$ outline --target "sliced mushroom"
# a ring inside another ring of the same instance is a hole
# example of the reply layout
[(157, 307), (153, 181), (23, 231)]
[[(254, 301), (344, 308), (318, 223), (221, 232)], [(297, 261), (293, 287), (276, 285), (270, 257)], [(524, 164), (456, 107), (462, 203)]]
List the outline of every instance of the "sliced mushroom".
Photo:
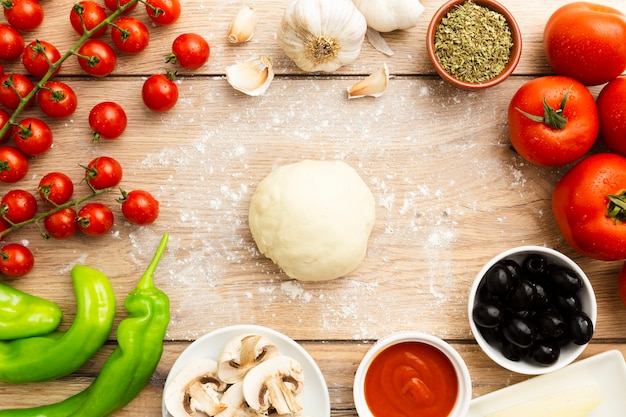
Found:
[(248, 406), (244, 399), (243, 392), (243, 383), (240, 381), (228, 387), (228, 388), (224, 393), (222, 397), (222, 403), (227, 407), (214, 417), (266, 417), (266, 413), (260, 413)]
[(220, 401), (221, 393), (226, 389), (227, 384), (219, 379), (217, 375), (217, 362), (211, 359), (199, 359), (188, 364), (178, 373), (174, 377), (166, 390), (164, 394), (166, 407), (169, 413), (175, 417), (182, 417), (202, 415), (214, 416), (227, 407)]
[(302, 391), (304, 384), (304, 374), (301, 365), (294, 359), (287, 356), (279, 355), (263, 362), (252, 369), (246, 374), (243, 380), (243, 390), (244, 398), (250, 407), (260, 412), (266, 412), (273, 407), (279, 415), (292, 415), (303, 409), (298, 394)]
[(251, 368), (264, 361), (279, 354), (278, 348), (266, 337), (254, 334), (247, 334), (231, 339), (224, 347), (218, 359), (218, 375), (221, 380), (231, 384), (242, 380), (244, 376)]

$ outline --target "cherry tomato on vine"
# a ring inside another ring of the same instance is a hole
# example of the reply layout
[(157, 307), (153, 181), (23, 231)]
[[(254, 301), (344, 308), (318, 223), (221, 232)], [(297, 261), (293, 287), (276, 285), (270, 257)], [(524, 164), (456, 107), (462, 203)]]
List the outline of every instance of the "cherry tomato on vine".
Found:
[(22, 54), (25, 44), (24, 38), (20, 32), (12, 26), (5, 24), (0, 24), (0, 60), (9, 61), (17, 60)]
[(19, 278), (29, 273), (32, 269), (34, 265), (34, 257), (31, 251), (26, 246), (16, 243), (10, 243), (3, 246), (0, 250), (0, 272), (4, 275), (10, 278)]
[(70, 207), (67, 207), (45, 217), (43, 223), (48, 236), (58, 240), (62, 240), (67, 239), (75, 235), (75, 234), (79, 229), (79, 225), (77, 219), (77, 214), (74, 208)]
[(115, 21), (111, 31), (112, 41), (117, 48), (124, 53), (133, 54), (139, 53), (146, 49), (149, 43), (150, 35), (149, 31), (145, 24), (139, 20), (133, 17), (121, 17)]
[(177, 63), (185, 69), (194, 70), (199, 68), (205, 64), (208, 60), (210, 55), (210, 47), (207, 41), (200, 35), (193, 33), (185, 33), (176, 37), (172, 45), (172, 52), (166, 59), (167, 62)]
[(146, 10), (149, 17), (154, 23), (165, 26), (173, 24), (177, 21), (181, 13), (181, 5), (179, 0), (145, 0)]
[[(0, 110), (0, 130), (3, 129), (10, 119), (10, 114), (5, 111), (1, 109)], [(4, 133), (0, 138), (0, 142), (4, 142), (10, 137), (11, 131), (11, 126), (7, 126), (7, 128)]]
[(97, 77), (104, 77), (110, 74), (115, 69), (117, 58), (115, 52), (108, 44), (100, 40), (94, 39), (90, 39), (83, 44), (78, 50), (77, 54), (78, 62), (83, 70), (90, 75)]
[(153, 223), (157, 218), (159, 214), (159, 203), (149, 192), (142, 190), (134, 190), (127, 193), (122, 190), (122, 198), (117, 201), (121, 203), (122, 214), (131, 224), (138, 225), (145, 225)]
[(25, 154), (32, 157), (41, 155), (46, 152), (51, 148), (53, 141), (53, 136), (52, 131), (46, 123), (40, 119), (34, 118), (25, 118), (18, 123), (13, 129), (12, 138), (17, 148)]
[[(0, 104), (11, 110), (15, 110), (19, 105), (21, 98), (25, 97), (33, 90), (34, 86), (33, 82), (27, 77), (21, 74), (15, 73), (9, 73), (11, 74), (6, 74), (0, 78)], [(32, 102), (32, 99), (27, 103), (26, 107), (30, 106)]]
[(112, 157), (104, 156), (96, 157), (87, 165), (85, 173), (85, 179), (92, 188), (96, 190), (104, 189), (116, 186), (120, 183), (123, 175), (123, 171), (120, 163)]
[[(105, 6), (111, 11), (115, 11), (120, 7), (122, 7), (129, 3), (129, 2), (133, 0), (104, 0)], [(136, 6), (138, 2), (135, 2), (135, 3), (128, 7), (125, 11), (125, 13), (130, 11), (134, 9)]]
[(92, 108), (89, 114), (89, 124), (93, 131), (93, 140), (97, 142), (100, 138), (109, 139), (116, 139), (125, 131), (127, 124), (127, 117), (125, 111), (119, 104), (109, 101), (99, 103)]
[(69, 201), (73, 195), (74, 187), (72, 180), (69, 176), (61, 172), (50, 172), (43, 176), (40, 181), (38, 187), (39, 197), (45, 202), (57, 205), (61, 205)]
[(29, 168), (28, 158), (20, 151), (16, 148), (11, 146), (0, 146), (0, 181), (7, 183), (14, 183), (19, 181), (24, 178)]
[(66, 118), (73, 114), (77, 107), (77, 96), (73, 89), (68, 85), (59, 81), (49, 81), (44, 84), (37, 93), (37, 102), (42, 111), (47, 115), (54, 118)]
[(39, 27), (43, 21), (44, 17), (44, 11), (42, 6), (38, 0), (12, 0), (7, 2), (3, 0), (2, 4), (4, 8), (4, 14), (9, 24), (18, 30), (23, 31), (28, 31), (33, 30)]
[(176, 84), (173, 80), (173, 75), (155, 74), (149, 77), (144, 83), (142, 90), (142, 98), (146, 106), (151, 110), (157, 112), (164, 112), (170, 110), (176, 103), (178, 99), (178, 88)]
[(14, 189), (7, 192), (0, 201), (0, 207), (6, 218), (13, 223), (20, 223), (31, 219), (35, 217), (37, 209), (37, 202), (34, 196), (30, 192), (19, 189)]
[(80, 209), (77, 214), (77, 221), (80, 230), (87, 235), (92, 236), (100, 236), (109, 232), (114, 224), (114, 217), (113, 213), (109, 207), (101, 203), (89, 203)]
[[(107, 18), (107, 13), (105, 8), (97, 2), (86, 0), (77, 3), (73, 6), (69, 17), (71, 25), (78, 35), (84, 35), (85, 30), (89, 31), (93, 29), (101, 23)], [(90, 36), (94, 38), (103, 36), (106, 32), (108, 25), (104, 25)]]
[[(47, 73), (51, 65), (58, 61), (61, 57), (60, 53), (56, 47), (49, 42), (37, 40), (30, 43), (24, 48), (22, 55), (22, 63), (26, 70), (33, 76), (40, 79)], [(57, 67), (52, 76), (56, 75), (62, 66)]]

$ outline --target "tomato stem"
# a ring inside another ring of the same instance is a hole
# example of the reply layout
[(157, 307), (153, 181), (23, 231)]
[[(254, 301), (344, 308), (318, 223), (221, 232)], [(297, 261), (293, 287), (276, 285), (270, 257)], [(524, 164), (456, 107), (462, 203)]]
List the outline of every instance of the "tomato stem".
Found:
[(606, 217), (613, 219), (614, 222), (620, 221), (621, 222), (626, 222), (626, 190), (625, 190), (616, 195), (607, 195), (609, 202), (607, 206)]
[(543, 98), (543, 103), (544, 115), (540, 116), (534, 115), (524, 111), (517, 107), (515, 109), (530, 119), (536, 122), (545, 124), (554, 129), (560, 130), (564, 129), (567, 124), (568, 119), (563, 114), (565, 107), (573, 86), (570, 86), (561, 101), (558, 109), (553, 109), (547, 102), (545, 94)]

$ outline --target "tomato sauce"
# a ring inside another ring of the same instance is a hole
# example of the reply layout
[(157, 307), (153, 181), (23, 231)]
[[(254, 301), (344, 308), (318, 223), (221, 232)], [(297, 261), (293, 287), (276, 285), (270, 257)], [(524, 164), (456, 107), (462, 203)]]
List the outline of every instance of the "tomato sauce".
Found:
[(419, 342), (402, 342), (386, 348), (373, 359), (365, 376), (364, 385), (364, 393), (366, 402), (374, 417), (447, 417), (454, 407), (458, 392), (458, 379), (453, 365), (443, 353), (433, 346)]

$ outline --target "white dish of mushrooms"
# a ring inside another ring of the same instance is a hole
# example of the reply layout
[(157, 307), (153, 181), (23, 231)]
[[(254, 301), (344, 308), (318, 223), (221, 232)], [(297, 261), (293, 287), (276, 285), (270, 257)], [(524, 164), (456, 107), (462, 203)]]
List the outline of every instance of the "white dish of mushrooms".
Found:
[(162, 405), (162, 417), (208, 416), (213, 417), (248, 417), (269, 416), (330, 417), (330, 401), (326, 382), (319, 368), (307, 351), (294, 341), (280, 332), (262, 326), (250, 325), (235, 325), (216, 330), (201, 337), (184, 350), (172, 367), (165, 384)]

